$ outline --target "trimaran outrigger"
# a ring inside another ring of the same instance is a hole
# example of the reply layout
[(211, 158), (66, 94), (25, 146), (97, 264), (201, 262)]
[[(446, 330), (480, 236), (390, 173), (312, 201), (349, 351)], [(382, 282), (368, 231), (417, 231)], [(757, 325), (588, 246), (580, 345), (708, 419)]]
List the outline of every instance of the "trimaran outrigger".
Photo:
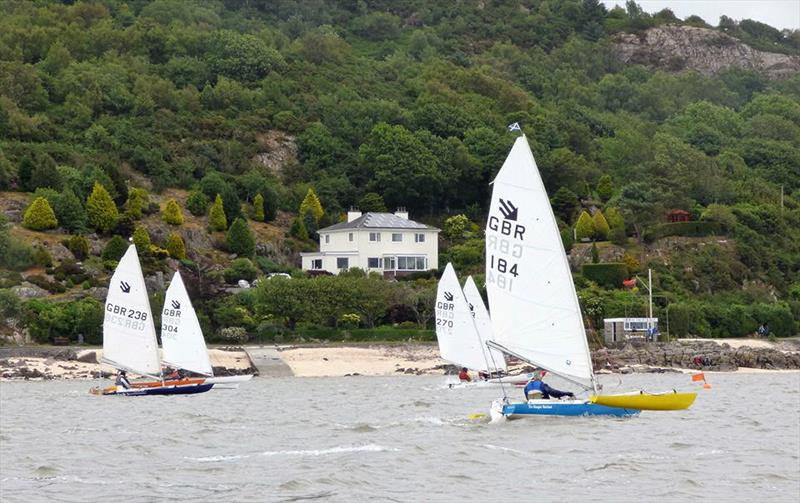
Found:
[(535, 399), (512, 404), (506, 395), (492, 404), (491, 413), (493, 419), (530, 415), (599, 415), (626, 416), (638, 414), (642, 410), (676, 410), (689, 408), (697, 394), (672, 391), (652, 394), (642, 391), (630, 394), (602, 395), (594, 374), (580, 307), (566, 255), (553, 211), (526, 137), (522, 134), (517, 139), (493, 183), (493, 190), (486, 230), (486, 283), (494, 339), (487, 342), (488, 346), (550, 372), (580, 386), (591, 393), (588, 399), (550, 400)]

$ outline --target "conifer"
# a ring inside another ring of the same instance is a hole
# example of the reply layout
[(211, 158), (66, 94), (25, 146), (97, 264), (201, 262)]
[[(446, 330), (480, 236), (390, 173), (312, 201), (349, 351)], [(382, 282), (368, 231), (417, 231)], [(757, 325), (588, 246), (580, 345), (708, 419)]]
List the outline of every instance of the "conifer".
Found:
[(594, 236), (596, 240), (604, 241), (608, 239), (610, 231), (609, 225), (606, 219), (599, 209), (592, 218), (593, 222), (594, 230)]
[(309, 188), (305, 197), (301, 204), (299, 213), (302, 218), (309, 211), (317, 224), (324, 213), (320, 200), (312, 188)]
[(193, 190), (189, 195), (186, 202), (186, 206), (192, 215), (201, 216), (206, 214), (210, 202), (207, 196), (202, 192), (198, 190)]
[(578, 219), (576, 226), (576, 236), (578, 240), (590, 238), (594, 235), (594, 227), (592, 218), (586, 211), (582, 211)]
[(133, 241), (136, 246), (137, 250), (140, 254), (148, 254), (152, 243), (148, 232), (143, 226), (137, 225), (135, 230), (133, 234)]
[(235, 253), (241, 257), (250, 257), (254, 255), (255, 251), (255, 238), (253, 234), (250, 230), (245, 220), (241, 218), (236, 218), (227, 233), (226, 240), (229, 251)]
[(128, 193), (128, 199), (126, 203), (126, 214), (130, 215), (133, 219), (138, 219), (142, 217), (144, 211), (149, 205), (149, 195), (145, 189), (141, 188), (131, 188)]
[(165, 245), (166, 250), (169, 252), (170, 257), (176, 259), (181, 260), (186, 258), (186, 253), (184, 241), (180, 235), (174, 232), (173, 232), (168, 235)]
[(71, 189), (67, 188), (57, 199), (54, 205), (54, 211), (59, 222), (62, 227), (73, 233), (78, 232), (82, 232), (86, 229), (87, 221), (87, 214), (80, 200)]
[(253, 219), (256, 221), (262, 222), (265, 220), (264, 205), (264, 200), (263, 196), (259, 193), (257, 193), (254, 198), (253, 203), (254, 210)]
[(89, 223), (94, 228), (102, 232), (108, 232), (114, 227), (119, 217), (119, 212), (114, 202), (105, 187), (99, 183), (95, 182), (92, 192), (87, 199), (86, 207)]
[(604, 175), (599, 178), (596, 190), (598, 195), (603, 202), (607, 201), (609, 199), (613, 196), (613, 189), (614, 191), (612, 180), (610, 175)]
[(226, 215), (225, 213), (221, 196), (218, 193), (211, 207), (209, 214), (209, 227), (213, 230), (225, 230), (227, 227)]
[(28, 228), (34, 230), (42, 230), (55, 228), (59, 225), (54, 212), (47, 200), (43, 197), (37, 197), (25, 211), (23, 219), (23, 225)]
[(184, 221), (184, 218), (180, 207), (178, 203), (175, 199), (170, 199), (163, 210), (162, 215), (162, 219), (169, 224), (174, 225), (182, 225)]

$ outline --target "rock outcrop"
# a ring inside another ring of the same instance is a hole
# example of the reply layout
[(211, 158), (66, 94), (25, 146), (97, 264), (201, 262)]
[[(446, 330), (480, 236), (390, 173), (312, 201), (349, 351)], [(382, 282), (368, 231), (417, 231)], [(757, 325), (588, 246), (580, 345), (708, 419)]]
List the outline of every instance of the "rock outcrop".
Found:
[(757, 50), (726, 34), (712, 29), (686, 26), (665, 25), (649, 29), (642, 34), (623, 33), (616, 37), (615, 46), (617, 57), (625, 63), (646, 65), (672, 71), (693, 70), (705, 75), (714, 75), (727, 68), (736, 67), (764, 72), (769, 77), (775, 79), (788, 78), (800, 73), (800, 56), (771, 53)]

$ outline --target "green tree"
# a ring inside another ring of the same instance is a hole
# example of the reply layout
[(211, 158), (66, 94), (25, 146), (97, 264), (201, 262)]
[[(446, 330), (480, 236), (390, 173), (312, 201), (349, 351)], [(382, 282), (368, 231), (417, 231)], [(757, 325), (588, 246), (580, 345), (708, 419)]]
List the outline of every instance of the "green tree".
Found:
[(138, 253), (143, 254), (148, 254), (150, 250), (151, 244), (151, 239), (147, 230), (142, 225), (137, 225), (134, 231), (133, 236), (133, 243), (137, 246)]
[(227, 228), (226, 214), (225, 213), (221, 196), (217, 194), (216, 198), (210, 209), (209, 216), (209, 227), (213, 230), (221, 231)]
[(167, 201), (167, 202), (163, 210), (162, 215), (162, 220), (169, 224), (174, 225), (182, 225), (184, 221), (184, 218), (180, 207), (178, 203), (175, 199), (171, 199)]
[(579, 205), (577, 194), (565, 187), (560, 187), (553, 196), (551, 203), (555, 214), (563, 220), (568, 223), (572, 222), (572, 217)]
[(455, 242), (464, 240), (464, 234), (470, 226), (470, 221), (465, 215), (459, 214), (446, 219), (444, 225), (444, 231), (447, 238)]
[(598, 195), (603, 202), (608, 201), (613, 195), (613, 191), (614, 189), (611, 177), (610, 175), (604, 175), (599, 178), (596, 190)]
[(79, 233), (85, 231), (87, 226), (87, 214), (80, 200), (71, 189), (67, 188), (59, 195), (55, 203), (54, 210), (57, 218), (61, 226), (72, 233)]
[(194, 190), (189, 193), (186, 203), (186, 206), (190, 213), (195, 216), (201, 216), (206, 215), (210, 201), (208, 197), (202, 192), (198, 190)]
[(66, 242), (65, 246), (70, 250), (77, 260), (85, 260), (89, 255), (90, 249), (88, 239), (82, 235), (72, 235)]
[(264, 209), (264, 200), (263, 196), (258, 192), (253, 199), (253, 209), (254, 207), (253, 219), (256, 221), (263, 222), (265, 218)]
[(578, 240), (589, 239), (593, 238), (594, 232), (594, 227), (592, 218), (587, 211), (582, 211), (580, 215), (576, 224), (576, 236)]
[(37, 197), (25, 211), (23, 221), (24, 226), (33, 230), (44, 230), (54, 228), (58, 226), (58, 222), (52, 208), (44, 197)]
[(89, 223), (93, 228), (105, 233), (112, 229), (119, 218), (119, 212), (114, 202), (105, 188), (100, 184), (95, 182), (93, 189), (87, 200), (86, 208)]
[(303, 220), (299, 217), (293, 219), (292, 224), (290, 227), (289, 234), (296, 238), (304, 241), (309, 239), (309, 234)]
[(255, 253), (255, 237), (244, 219), (238, 218), (232, 223), (230, 228), (227, 233), (226, 240), (229, 251), (243, 257), (252, 257)]
[(165, 247), (171, 257), (179, 260), (186, 259), (186, 251), (184, 242), (182, 238), (179, 234), (175, 232), (171, 232), (168, 236), (165, 243)]
[(358, 207), (362, 212), (387, 212), (387, 208), (382, 196), (374, 192), (368, 192), (359, 200)]
[(610, 231), (609, 225), (606, 219), (601, 211), (597, 210), (592, 218), (593, 222), (594, 232), (594, 238), (597, 240), (604, 241), (608, 239)]
[(324, 213), (321, 203), (317, 195), (313, 189), (309, 188), (305, 197), (300, 205), (299, 214), (302, 217), (308, 213), (312, 215), (316, 223), (318, 224), (320, 219)]
[(129, 244), (127, 240), (118, 235), (114, 235), (105, 246), (100, 257), (104, 260), (108, 260), (119, 261), (126, 252), (129, 246)]
[(148, 192), (144, 189), (135, 187), (128, 190), (128, 199), (126, 203), (126, 214), (130, 215), (133, 219), (138, 219), (142, 217), (143, 213), (149, 206), (150, 202)]
[(596, 264), (600, 262), (599, 253), (599, 251), (597, 247), (595, 242), (592, 243), (591, 252), (591, 260), (593, 264)]

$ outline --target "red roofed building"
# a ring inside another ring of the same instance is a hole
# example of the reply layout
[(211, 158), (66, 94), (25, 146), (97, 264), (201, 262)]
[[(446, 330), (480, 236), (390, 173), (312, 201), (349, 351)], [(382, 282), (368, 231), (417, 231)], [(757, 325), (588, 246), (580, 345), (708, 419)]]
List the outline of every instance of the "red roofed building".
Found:
[(686, 222), (690, 221), (690, 213), (684, 210), (676, 209), (667, 212), (667, 221), (671, 223), (678, 222)]

